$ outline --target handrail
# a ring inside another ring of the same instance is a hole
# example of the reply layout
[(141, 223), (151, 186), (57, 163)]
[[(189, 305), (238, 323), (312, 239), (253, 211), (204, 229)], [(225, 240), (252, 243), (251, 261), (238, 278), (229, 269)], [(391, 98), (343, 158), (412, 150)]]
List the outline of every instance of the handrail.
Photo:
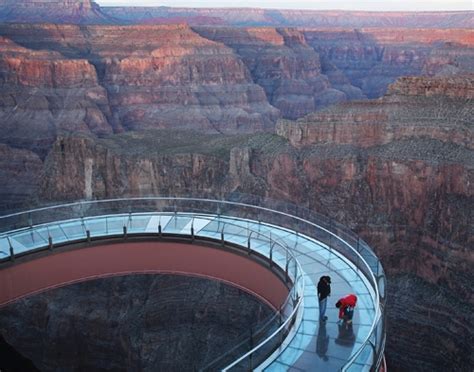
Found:
[[(238, 364), (239, 363), (246, 358), (265, 345), (282, 330), (283, 330), (290, 321), (293, 321), (293, 319), (299, 309), (300, 306), (303, 300), (303, 299), (302, 295), (298, 300), (298, 301), (295, 307), (290, 315), (282, 325), (272, 334), (268, 337), (255, 348), (251, 350), (226, 367), (221, 371), (227, 371)], [(304, 290), (304, 280), (303, 282), (303, 292)]]
[[(54, 209), (77, 206), (80, 205), (82, 211), (84, 206), (96, 204), (119, 202), (152, 201), (159, 201), (174, 202), (176, 208), (176, 202), (190, 202), (209, 203), (217, 206), (220, 211), (221, 205), (227, 205), (233, 207), (251, 208), (251, 210), (267, 212), (289, 218), (326, 233), (331, 237), (337, 239), (343, 246), (347, 247), (357, 260), (354, 264), (361, 269), (371, 282), (375, 295), (375, 307), (376, 313), (369, 332), (367, 338), (363, 341), (362, 345), (346, 364), (343, 368), (344, 372), (353, 363), (362, 352), (367, 343), (374, 334), (375, 327), (377, 327), (382, 316), (380, 299), (381, 299), (377, 278), (384, 276), (383, 268), (373, 250), (363, 241), (362, 250), (370, 255), (376, 262), (376, 273), (372, 268), (360, 252), (345, 239), (339, 236), (342, 233), (352, 240), (361, 241), (355, 234), (338, 224), (334, 226), (334, 220), (329, 220), (329, 227), (326, 227), (298, 216), (266, 207), (233, 201), (223, 200), (217, 200), (206, 198), (182, 197), (154, 197), (141, 197), (119, 198), (69, 203), (54, 206), (50, 206), (39, 208), (24, 212), (18, 212), (0, 217), (0, 224), (8, 218)], [(321, 215), (317, 215), (307, 209), (296, 206), (296, 212), (301, 210), (307, 213), (310, 217), (315, 216), (319, 219), (326, 219)], [(339, 247), (329, 244), (330, 248), (333, 248), (339, 251)], [(330, 230), (335, 227), (339, 231), (336, 233)], [(378, 275), (379, 268), (383, 274)], [(340, 252), (345, 255), (344, 251)]]

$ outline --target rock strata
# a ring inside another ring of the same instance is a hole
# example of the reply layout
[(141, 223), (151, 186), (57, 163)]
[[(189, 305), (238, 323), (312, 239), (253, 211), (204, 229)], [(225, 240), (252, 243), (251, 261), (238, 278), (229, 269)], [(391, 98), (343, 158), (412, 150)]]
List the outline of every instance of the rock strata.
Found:
[(254, 81), (259, 85), (263, 87), (270, 103), (279, 109), (283, 117), (295, 119), (315, 110), (347, 99), (346, 94), (331, 88), (331, 84), (326, 76), (322, 75), (319, 56), (306, 42), (304, 35), (299, 31), (292, 29), (253, 28), (240, 29), (234, 28), (194, 28), (199, 34), (209, 39), (224, 43), (231, 48), (240, 56), (250, 72)]
[(0, 136), (3, 143), (32, 150), (44, 157), (49, 146), (53, 143), (58, 132), (82, 132), (100, 135), (113, 132), (113, 121), (106, 90), (100, 86), (94, 66), (85, 59), (69, 59), (54, 51), (37, 51), (22, 47), (6, 38), (0, 38), (0, 48), (3, 52), (0, 56), (0, 117), (3, 123), (0, 129)]
[(41, 22), (64, 23), (77, 23), (108, 24), (118, 22), (114, 18), (103, 13), (98, 4), (90, 0), (2, 0), (0, 3), (0, 21), (7, 22)]
[[(75, 88), (85, 89), (98, 82), (101, 91), (92, 95), (100, 99), (105, 98), (108, 108), (100, 110), (115, 131), (157, 128), (190, 128), (218, 132), (251, 132), (272, 130), (280, 112), (268, 103), (264, 90), (253, 82), (250, 73), (240, 59), (230, 48), (201, 37), (185, 25), (112, 27), (98, 26), (14, 25), (4, 26), (0, 33), (20, 44), (30, 48), (51, 50), (55, 57), (58, 52), (71, 58), (70, 65), (61, 69), (59, 62), (46, 60), (41, 63), (53, 65), (56, 75), (49, 77), (47, 66), (44, 73), (38, 72), (40, 67), (25, 69), (29, 76), (45, 77), (41, 87), (61, 86), (61, 79), (75, 84)], [(22, 70), (9, 71), (10, 80), (22, 81)], [(97, 126), (100, 112), (93, 111), (88, 114)], [(35, 32), (35, 37), (31, 38), (31, 32)], [(18, 64), (25, 63), (21, 59)]]

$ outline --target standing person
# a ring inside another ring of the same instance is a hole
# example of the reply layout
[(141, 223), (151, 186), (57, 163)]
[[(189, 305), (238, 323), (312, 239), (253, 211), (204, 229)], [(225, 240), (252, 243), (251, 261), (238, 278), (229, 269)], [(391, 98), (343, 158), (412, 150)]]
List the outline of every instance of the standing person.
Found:
[(331, 290), (331, 285), (330, 287), (331, 279), (329, 276), (321, 276), (321, 277), (318, 283), (317, 288), (319, 304), (319, 315), (320, 321), (324, 321), (323, 322), (327, 320), (327, 316), (325, 316), (326, 309), (327, 305), (327, 297), (330, 296)]
[(351, 324), (354, 312), (354, 309), (356, 305), (357, 301), (357, 296), (353, 294), (350, 294), (342, 298), (337, 301), (336, 306), (339, 310), (339, 319), (342, 320), (348, 324)]

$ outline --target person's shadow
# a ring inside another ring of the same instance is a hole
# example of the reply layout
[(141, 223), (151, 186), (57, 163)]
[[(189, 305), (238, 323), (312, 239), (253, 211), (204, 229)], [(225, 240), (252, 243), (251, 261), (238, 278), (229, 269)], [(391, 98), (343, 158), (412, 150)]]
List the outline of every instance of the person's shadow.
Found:
[(327, 354), (329, 343), (329, 336), (327, 335), (326, 326), (326, 322), (320, 322), (319, 324), (317, 340), (316, 347), (316, 352), (319, 357), (325, 361), (329, 360), (326, 354)]
[(356, 338), (353, 331), (353, 326), (352, 322), (348, 323), (344, 321), (342, 324), (338, 324), (338, 336), (335, 340), (335, 342), (339, 345), (348, 347), (352, 347), (353, 346), (355, 342), (355, 338)]

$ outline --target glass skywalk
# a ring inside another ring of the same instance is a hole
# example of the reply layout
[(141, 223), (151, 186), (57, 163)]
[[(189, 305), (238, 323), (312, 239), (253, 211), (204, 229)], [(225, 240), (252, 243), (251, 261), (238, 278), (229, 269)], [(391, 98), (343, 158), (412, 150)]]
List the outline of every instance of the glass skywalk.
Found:
[[(3, 230), (0, 234), (0, 260), (8, 260), (12, 252), (16, 256), (39, 249), (86, 239), (124, 234), (179, 234), (185, 236), (193, 235), (217, 239), (225, 237), (225, 241), (246, 247), (250, 245), (252, 250), (270, 258), (284, 270), (288, 264), (288, 253), (281, 249), (274, 249), (275, 242), (289, 250), (296, 261), (288, 270), (292, 280), (296, 281), (300, 269), (304, 286), (298, 286), (302, 302), (298, 310), (297, 319), (285, 342), (263, 363), (255, 370), (276, 371), (336, 371), (340, 370), (369, 371), (380, 362), (384, 346), (383, 307), (380, 300), (385, 296), (378, 291), (384, 285), (383, 270), (372, 251), (366, 249), (358, 252), (357, 248), (364, 247), (357, 238), (357, 245), (342, 238), (323, 226), (284, 213), (237, 203), (185, 198), (148, 198), (149, 210), (142, 213), (143, 207), (134, 212), (132, 199), (127, 202), (127, 214), (121, 202), (111, 201), (109, 205), (91, 202), (80, 207), (80, 213), (70, 213), (67, 219), (59, 216), (68, 215), (67, 211), (77, 210), (77, 204), (71, 204), (58, 214), (54, 207), (43, 209), (39, 212), (30, 211), (28, 216), (13, 215), (0, 218)], [(350, 293), (357, 294), (358, 300), (352, 327), (338, 322), (338, 311), (335, 307), (336, 300)], [(330, 275), (332, 290), (328, 302), (326, 322), (320, 322), (316, 286), (321, 275)], [(245, 359), (228, 369), (244, 367)], [(296, 223), (278, 223), (283, 219), (295, 219)], [(206, 208), (197, 208), (196, 203), (206, 204)], [(322, 230), (311, 234), (306, 232), (318, 229)], [(351, 249), (351, 254), (344, 255), (345, 250)], [(294, 228), (306, 224), (300, 231)], [(323, 233), (328, 236), (320, 240)], [(146, 204), (141, 198), (140, 204)], [(274, 213), (274, 219), (268, 218)], [(106, 208), (108, 213), (102, 214)]]

